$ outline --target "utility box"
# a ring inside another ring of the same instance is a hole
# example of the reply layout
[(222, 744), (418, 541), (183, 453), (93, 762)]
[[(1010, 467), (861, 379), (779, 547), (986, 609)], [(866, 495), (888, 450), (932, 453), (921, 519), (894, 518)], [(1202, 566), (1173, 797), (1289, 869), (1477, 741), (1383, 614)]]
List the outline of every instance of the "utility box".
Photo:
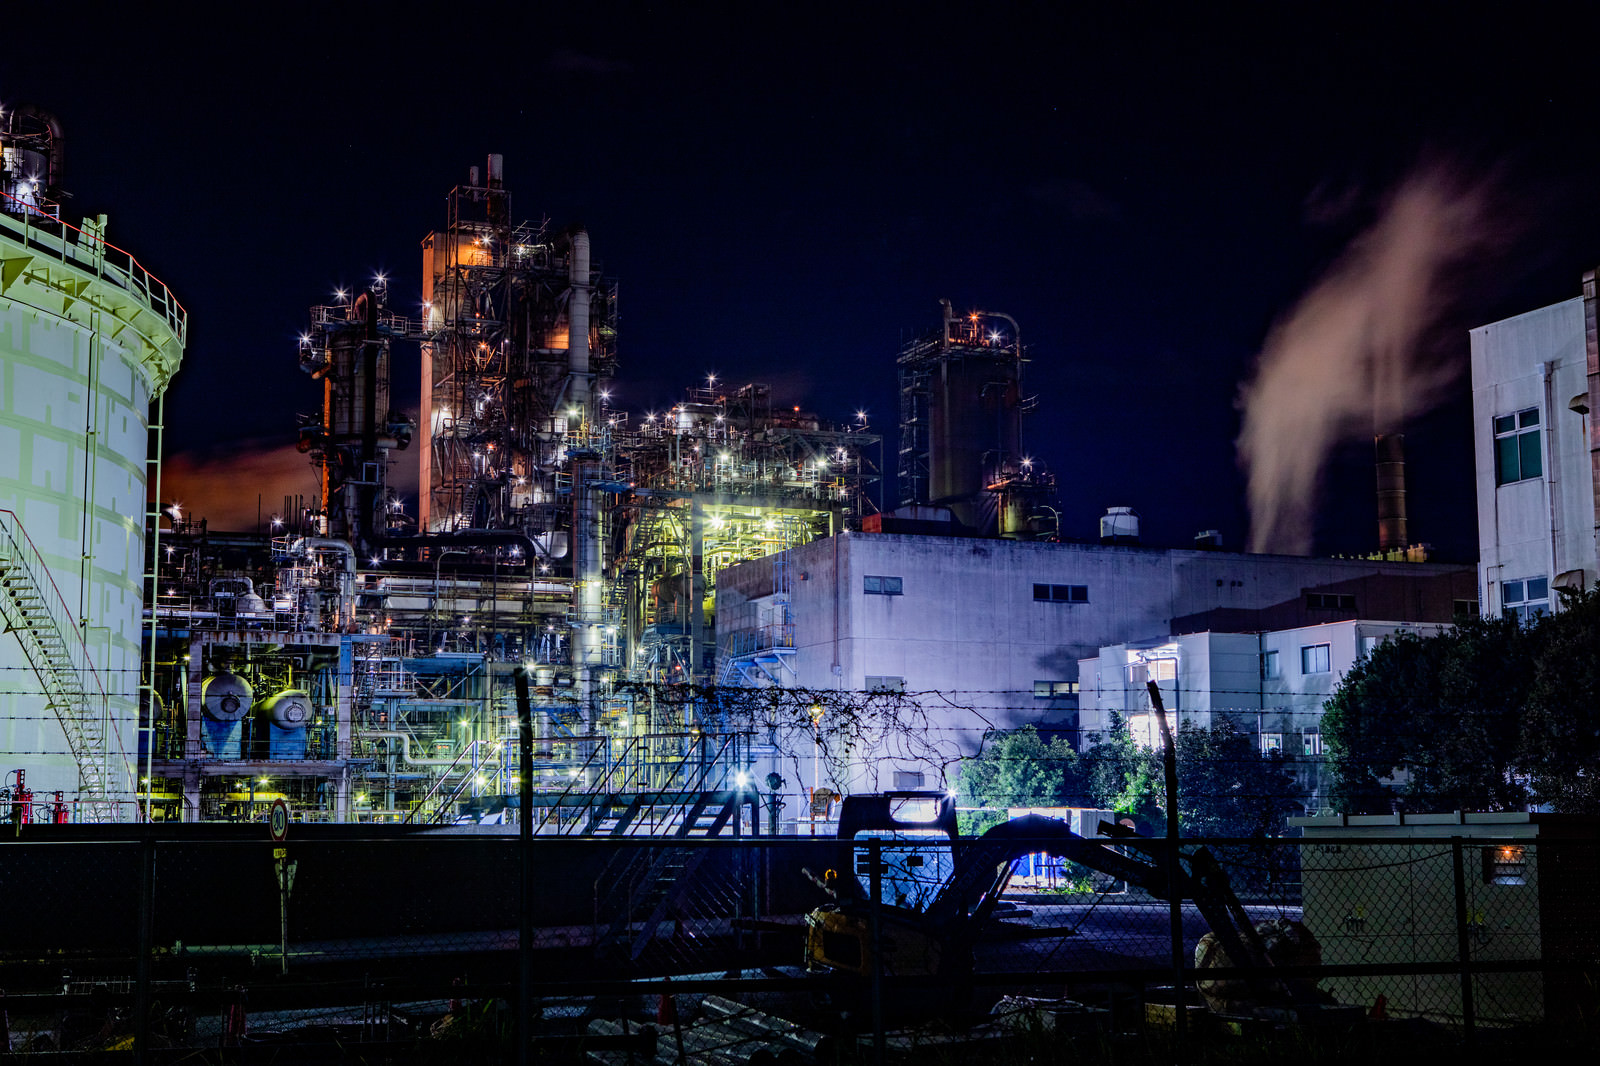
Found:
[[(1303, 920), (1321, 943), (1324, 964), (1334, 966), (1446, 964), (1439, 973), (1334, 976), (1321, 983), (1341, 1003), (1377, 1006), (1393, 1016), (1421, 1016), (1460, 1023), (1466, 1016), (1468, 990), (1474, 1021), (1484, 1024), (1577, 1020), (1596, 1009), (1596, 994), (1585, 973), (1568, 966), (1600, 958), (1600, 918), (1592, 904), (1595, 884), (1600, 884), (1600, 818), (1572, 815), (1458, 812), (1450, 814), (1338, 815), (1289, 819), (1302, 833)], [(1472, 973), (1469, 985), (1462, 974), (1477, 967), (1489, 972)]]

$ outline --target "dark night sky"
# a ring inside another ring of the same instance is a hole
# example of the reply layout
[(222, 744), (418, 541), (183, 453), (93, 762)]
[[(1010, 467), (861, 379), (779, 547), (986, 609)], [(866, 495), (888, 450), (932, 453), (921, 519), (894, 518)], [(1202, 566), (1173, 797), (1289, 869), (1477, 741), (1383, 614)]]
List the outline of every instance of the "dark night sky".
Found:
[[(444, 194), (490, 151), (503, 153), (516, 214), (587, 224), (598, 260), (620, 281), (619, 399), (658, 410), (703, 374), (773, 383), (780, 397), (841, 421), (864, 405), (894, 454), (894, 358), (902, 333), (935, 325), (939, 298), (1013, 314), (1031, 347), (1028, 387), (1042, 398), (1025, 439), (1058, 475), (1066, 533), (1088, 537), (1106, 505), (1131, 504), (1144, 516), (1147, 541), (1176, 545), (1213, 526), (1240, 547), (1249, 521), (1233, 445), (1240, 420), (1233, 401), (1269, 328), (1371, 219), (1382, 194), (1424, 154), (1494, 177), (1505, 233), (1464, 276), (1428, 338), (1464, 365), (1467, 327), (1578, 294), (1581, 271), (1600, 261), (1600, 124), (1593, 113), (1597, 15), (1584, 8), (1318, 4), (1044, 4), (989, 10), (917, 6), (588, 6), (571, 18), (466, 7), (337, 4), (251, 7), (255, 24), (222, 23), (214, 6), (146, 21), (120, 13), (107, 28), (7, 46), (0, 64), (0, 104), (37, 103), (61, 116), (73, 209), (111, 215), (110, 236), (170, 284), (191, 313), (190, 349), (167, 403), (168, 454), (278, 447), (293, 440), (295, 412), (315, 409), (319, 392), (294, 361), (306, 307), (385, 268), (395, 308), (413, 313), (420, 298), (420, 238), (443, 221)], [(1460, 559), (1474, 554), (1469, 410), (1464, 379), (1451, 402), (1410, 426), (1413, 535)], [(1365, 550), (1374, 539), (1367, 445), (1336, 452), (1319, 508), (1319, 551)], [(415, 406), (415, 348), (399, 348), (399, 398)]]

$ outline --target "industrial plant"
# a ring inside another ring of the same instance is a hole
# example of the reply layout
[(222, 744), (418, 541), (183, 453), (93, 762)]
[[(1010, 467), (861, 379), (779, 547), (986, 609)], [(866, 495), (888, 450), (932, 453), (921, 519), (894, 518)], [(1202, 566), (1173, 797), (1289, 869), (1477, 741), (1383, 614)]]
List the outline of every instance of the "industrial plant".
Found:
[[(422, 822), (499, 819), (516, 787), (514, 672), (532, 675), (536, 736), (531, 774), (542, 831), (581, 831), (599, 797), (646, 809), (653, 824), (679, 826), (700, 807), (732, 808), (731, 783), (751, 766), (750, 729), (701, 699), (656, 700), (661, 686), (701, 690), (740, 660), (739, 647), (718, 647), (712, 612), (719, 571), (742, 560), (776, 555), (860, 524), (875, 512), (870, 491), (879, 481), (882, 440), (861, 421), (836, 425), (800, 409), (775, 406), (770, 386), (705, 379), (667, 411), (637, 417), (612, 406), (608, 385), (618, 365), (616, 284), (593, 264), (588, 232), (517, 218), (498, 154), (448, 193), (443, 224), (423, 241), (424, 306), (417, 319), (393, 311), (384, 279), (311, 310), (297, 362), (324, 387), (321, 416), (299, 427), (299, 447), (319, 473), (317, 496), (287, 501), (266, 535), (210, 530), (199, 507), (153, 510), (148, 534), (150, 674), (132, 778), (141, 784), (126, 814), (180, 821), (251, 818), (280, 798), (303, 820)], [(421, 357), (421, 417), (414, 426), (389, 386), (392, 359)], [(398, 462), (418, 463), (420, 487), (414, 515), (390, 483)]]
[[(1396, 624), (1443, 623), (1478, 596), (1468, 569), (1405, 561), (1403, 468), (1396, 443), (1380, 445), (1385, 557), (1319, 560), (1220, 552), (1214, 534), (1181, 551), (1142, 547), (1131, 508), (1109, 508), (1097, 540), (1061, 528), (1054, 477), (1023, 448), (1028, 351), (1010, 314), (940, 305), (936, 320), (901, 345), (893, 510), (884, 511), (884, 441), (861, 413), (839, 422), (776, 400), (769, 384), (704, 377), (667, 410), (641, 413), (611, 402), (621, 365), (617, 282), (598, 265), (587, 230), (517, 213), (499, 154), (448, 191), (439, 225), (422, 240), (422, 305), (415, 316), (394, 309), (386, 277), (313, 308), (293, 358), (322, 388), (321, 410), (289, 427), (317, 481), (250, 530), (211, 529), (203, 501), (180, 505), (162, 495), (160, 393), (177, 368), (187, 325), (183, 308), (92, 220), (77, 228), (58, 209), (60, 129), (48, 115), (6, 115), (3, 306), (11, 380), (1, 420), (13, 469), (2, 470), (9, 674), (4, 710), (12, 798), (23, 821), (256, 820), (280, 802), (300, 821), (430, 824), (535, 822), (537, 833), (679, 832), (765, 814), (766, 832), (815, 832), (839, 796), (894, 787), (948, 787), (988, 730), (1036, 723), (1087, 743), (1109, 705), (1082, 697), (1079, 668), (1106, 648), (1216, 630), (1254, 632), (1373, 617)], [(517, 674), (529, 679), (533, 741), (527, 766), (517, 756)], [(415, 406), (391, 387), (397, 359), (421, 366)], [(1244, 707), (1268, 745), (1264, 689)], [(533, 808), (516, 801), (526, 774)]]

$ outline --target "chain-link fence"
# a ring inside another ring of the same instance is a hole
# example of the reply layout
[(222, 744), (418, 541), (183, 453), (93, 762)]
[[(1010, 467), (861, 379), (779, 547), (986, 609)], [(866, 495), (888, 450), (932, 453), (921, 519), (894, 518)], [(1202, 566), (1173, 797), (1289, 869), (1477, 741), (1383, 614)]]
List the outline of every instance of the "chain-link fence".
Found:
[(981, 841), (637, 838), (536, 838), (444, 832), (381, 836), (369, 827), (297, 826), (284, 842), (223, 832), (41, 842), (22, 837), (0, 844), (0, 890), (10, 912), (0, 956), (5, 1048), (16, 1054), (120, 1048), (142, 1061), (222, 1061), (253, 1046), (331, 1047), (449, 1062), (452, 1046), (515, 1062), (520, 1048), (558, 1046), (620, 1064), (657, 1057), (726, 1066), (786, 1050), (796, 1055), (889, 1054), (935, 1022), (948, 1029), (1024, 1014), (1027, 1026), (1114, 1035), (1163, 1028), (1193, 1037), (1264, 1026), (1424, 1024), (1461, 1038), (1492, 1031), (1584, 1032), (1595, 1016), (1600, 920), (1590, 902), (1600, 865), (1594, 840), (1336, 837), (1262, 842), (1183, 841), (1176, 859), (1162, 840), (1010, 840), (1000, 850)]

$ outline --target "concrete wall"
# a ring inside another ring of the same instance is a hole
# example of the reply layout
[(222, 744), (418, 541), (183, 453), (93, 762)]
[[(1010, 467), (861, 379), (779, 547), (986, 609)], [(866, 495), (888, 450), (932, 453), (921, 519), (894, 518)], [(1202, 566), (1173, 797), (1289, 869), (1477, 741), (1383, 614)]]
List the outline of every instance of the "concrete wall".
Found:
[[(1474, 425), (1474, 455), (1478, 510), (1482, 607), (1490, 615), (1502, 609), (1504, 583), (1541, 577), (1553, 582), (1560, 575), (1578, 570), (1585, 588), (1597, 580), (1593, 490), (1583, 416), (1568, 407), (1572, 398), (1587, 391), (1584, 307), (1580, 297), (1470, 330)], [(1530, 409), (1538, 410), (1543, 467), (1541, 476), (1496, 486), (1494, 418)]]

